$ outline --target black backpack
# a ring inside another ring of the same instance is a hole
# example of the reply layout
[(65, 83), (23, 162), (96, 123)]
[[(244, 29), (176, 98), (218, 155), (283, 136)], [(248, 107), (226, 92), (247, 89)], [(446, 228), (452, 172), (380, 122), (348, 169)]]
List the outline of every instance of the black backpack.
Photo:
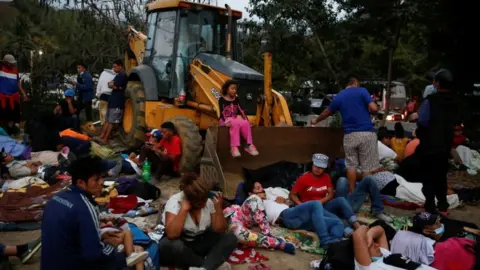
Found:
[(326, 253), (320, 264), (319, 270), (355, 270), (354, 256), (353, 239), (348, 239), (344, 240), (330, 244), (329, 245)]
[(161, 195), (161, 190), (159, 189), (155, 186), (151, 184), (140, 181), (129, 187), (128, 188), (126, 194), (133, 194), (145, 200), (154, 200), (158, 199)]

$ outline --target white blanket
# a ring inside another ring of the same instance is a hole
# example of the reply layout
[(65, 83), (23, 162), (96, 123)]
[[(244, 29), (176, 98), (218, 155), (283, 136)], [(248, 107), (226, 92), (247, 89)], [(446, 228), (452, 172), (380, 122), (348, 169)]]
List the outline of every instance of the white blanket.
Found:
[[(407, 182), (404, 178), (399, 175), (395, 174), (397, 181), (399, 185), (396, 191), (396, 197), (409, 202), (420, 203), (425, 203), (425, 197), (422, 191), (422, 187), (423, 187), (422, 183), (413, 183)], [(453, 209), (459, 206), (460, 201), (457, 194), (447, 195), (447, 201), (450, 205), (449, 209)]]
[(461, 145), (456, 148), (457, 152), (462, 161), (463, 165), (465, 165), (468, 169), (468, 173), (472, 175), (476, 175), (478, 173), (476, 172), (480, 170), (480, 156), (478, 152), (467, 147), (462, 145)]

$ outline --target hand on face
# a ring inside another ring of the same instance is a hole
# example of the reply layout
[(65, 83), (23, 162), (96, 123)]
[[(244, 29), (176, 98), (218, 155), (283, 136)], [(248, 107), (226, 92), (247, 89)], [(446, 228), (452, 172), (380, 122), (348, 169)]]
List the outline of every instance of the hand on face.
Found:
[(192, 207), (190, 202), (187, 200), (185, 199), (180, 202), (181, 206), (181, 209), (187, 212), (189, 212), (190, 211)]

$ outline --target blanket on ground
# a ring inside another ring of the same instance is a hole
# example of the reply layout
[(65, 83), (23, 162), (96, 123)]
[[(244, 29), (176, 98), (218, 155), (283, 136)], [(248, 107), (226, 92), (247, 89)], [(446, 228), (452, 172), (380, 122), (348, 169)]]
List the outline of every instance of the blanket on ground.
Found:
[(31, 186), (24, 189), (24, 192), (8, 192), (2, 193), (2, 196), (0, 200), (0, 222), (15, 222), (36, 221), (40, 221), (42, 217), (44, 207), (49, 198), (50, 198), (56, 193), (66, 188), (70, 185), (70, 181), (61, 181), (54, 185), (46, 188), (44, 188), (37, 186)]

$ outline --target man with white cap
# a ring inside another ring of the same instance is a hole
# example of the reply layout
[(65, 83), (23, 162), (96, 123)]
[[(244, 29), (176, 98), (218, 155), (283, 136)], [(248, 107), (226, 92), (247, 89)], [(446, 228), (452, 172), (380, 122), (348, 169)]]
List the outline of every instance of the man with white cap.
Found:
[[(328, 165), (329, 158), (326, 155), (317, 153), (313, 155), (312, 160), (313, 163), (312, 170), (304, 174), (298, 178), (290, 193), (290, 199), (297, 205), (311, 201), (318, 201), (322, 204), (324, 209), (334, 214), (347, 221), (355, 229), (360, 226), (358, 219), (346, 198), (342, 197), (336, 197), (335, 199), (333, 186), (329, 175), (324, 172)], [(348, 227), (344, 231), (345, 236), (349, 236), (353, 232), (352, 228)]]
[(19, 92), (21, 91), (25, 102), (27, 97), (21, 83), (18, 70), (16, 66), (16, 61), (13, 55), (7, 54), (0, 63), (0, 110), (1, 120), (7, 122), (7, 129), (12, 129), (15, 123), (19, 123), (21, 119), (20, 118), (21, 111), (20, 110), (20, 97)]

